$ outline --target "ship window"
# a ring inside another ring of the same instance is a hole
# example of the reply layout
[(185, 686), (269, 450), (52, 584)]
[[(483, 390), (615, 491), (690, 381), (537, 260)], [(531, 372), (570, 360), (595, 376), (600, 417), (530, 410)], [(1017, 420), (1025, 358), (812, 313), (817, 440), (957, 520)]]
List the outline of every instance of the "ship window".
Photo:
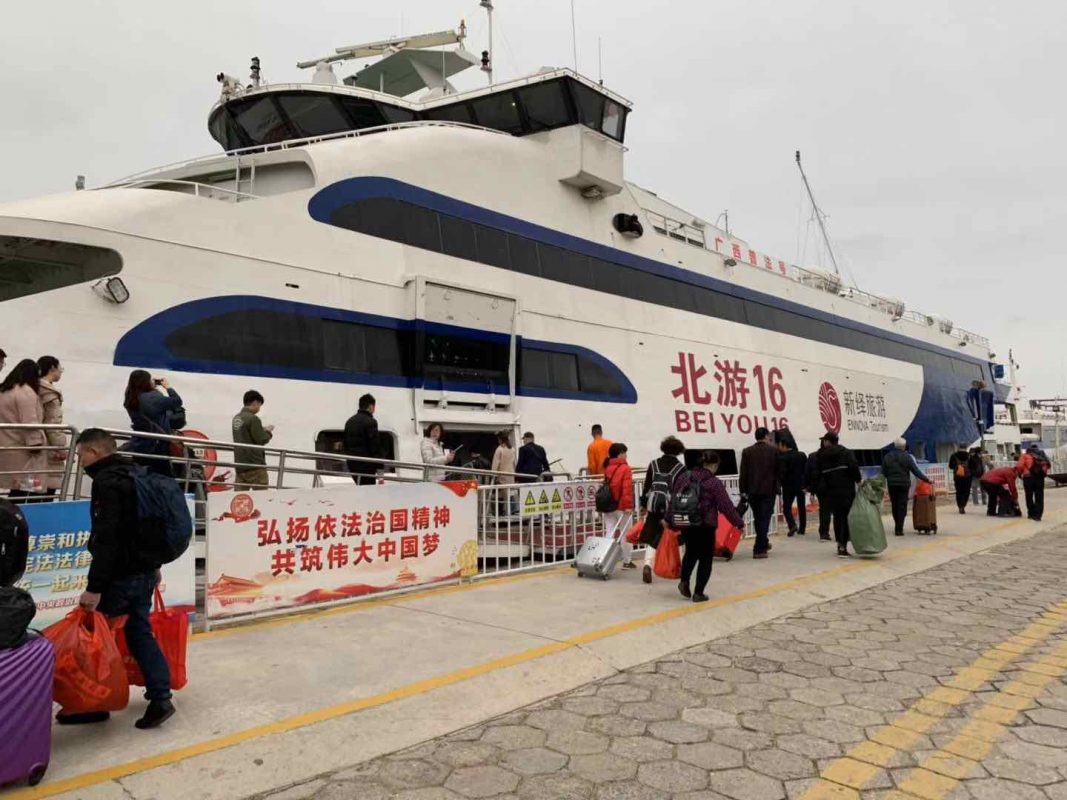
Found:
[(364, 334), (364, 326), (336, 320), (324, 319), (322, 323), (324, 365), (326, 369), (350, 372), (367, 372), (366, 338)]
[(361, 98), (341, 96), (340, 100), (343, 107), (351, 121), (351, 125), (346, 125), (345, 129), (350, 128), (357, 130), (380, 126), (386, 123), (386, 118), (376, 104), (371, 101)]
[(475, 226), (476, 234), (478, 261), (489, 265), (507, 269), (511, 268), (508, 246), (508, 235), (504, 232), (485, 226), (480, 225)]
[(247, 309), (229, 312), (202, 320), (176, 330), (166, 337), (166, 347), (179, 358), (201, 361), (219, 361), (258, 366), (278, 366), (294, 368), (317, 368), (322, 360), (318, 319), (278, 311), (259, 309)]
[(388, 123), (398, 123), (409, 122), (415, 119), (415, 113), (411, 110), (380, 103), (379, 108)]
[(522, 134), (522, 125), (514, 94), (509, 92), (492, 94), (473, 100), (471, 104), (476, 122), (481, 126), (514, 134)]
[(423, 360), (424, 373), (427, 378), (440, 376), (469, 381), (492, 381), (498, 384), (507, 384), (510, 359), (510, 344), (507, 338), (487, 340), (433, 333), (426, 333)]
[(350, 125), (332, 97), (319, 94), (294, 94), (278, 94), (278, 101), (294, 127), (298, 136), (315, 136), (329, 134), (350, 129)]
[(508, 244), (512, 270), (539, 278), (541, 272), (537, 245), (533, 240), (512, 234), (508, 234)]
[(552, 81), (522, 88), (517, 92), (524, 109), (531, 132), (537, 132), (573, 124), (574, 120), (569, 109), (562, 82)]
[(550, 353), (550, 369), (551, 381), (553, 388), (566, 391), (579, 391), (577, 355), (569, 353)]
[(0, 235), (0, 302), (100, 279), (120, 273), (123, 266), (121, 257), (114, 250), (85, 245), (23, 237)]
[(409, 204), (403, 204), (402, 209), (404, 232), (404, 242), (413, 246), (437, 252), (441, 252), (441, 234), (438, 221), (438, 215), (433, 211)]
[(226, 151), (239, 148), (246, 144), (241, 132), (226, 108), (219, 108), (212, 116), (209, 122), (209, 129), (212, 136)]
[(601, 132), (604, 113), (605, 96), (579, 82), (571, 82), (571, 87), (579, 113), (579, 121), (583, 124)]
[(589, 358), (579, 358), (579, 370), (582, 393), (616, 396), (622, 393), (622, 388), (619, 384), (618, 380), (599, 364)]
[(430, 120), (469, 123), (473, 123), (470, 107), (465, 103), (459, 103), (430, 109), (424, 112), (423, 116)]
[(620, 140), (622, 139), (622, 133), (624, 114), (623, 107), (613, 101), (607, 100), (604, 107), (602, 130), (605, 135)]
[(445, 254), (466, 260), (477, 261), (478, 256), (474, 230), (472, 223), (446, 215), (440, 215), (442, 250)]
[(293, 137), (289, 127), (282, 119), (271, 97), (262, 98), (232, 103), (229, 108), (239, 126), (254, 144), (261, 144), (279, 142)]

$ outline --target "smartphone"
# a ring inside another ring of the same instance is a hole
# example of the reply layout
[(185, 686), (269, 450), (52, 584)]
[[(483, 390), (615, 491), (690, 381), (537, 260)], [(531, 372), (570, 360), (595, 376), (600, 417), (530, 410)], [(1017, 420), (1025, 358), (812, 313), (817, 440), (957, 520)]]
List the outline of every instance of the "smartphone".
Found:
[(163, 381), (164, 380), (160, 378), (157, 378), (153, 379), (153, 383), (157, 386), (162, 385)]

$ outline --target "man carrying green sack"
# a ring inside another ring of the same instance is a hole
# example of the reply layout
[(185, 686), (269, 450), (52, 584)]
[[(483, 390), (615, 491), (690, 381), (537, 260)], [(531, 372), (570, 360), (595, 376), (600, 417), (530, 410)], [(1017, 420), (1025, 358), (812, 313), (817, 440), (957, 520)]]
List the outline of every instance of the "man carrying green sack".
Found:
[(879, 476), (862, 481), (848, 515), (848, 521), (851, 539), (856, 555), (876, 555), (884, 551), (887, 545), (881, 514), (881, 510), (886, 489), (886, 481), (884, 477)]

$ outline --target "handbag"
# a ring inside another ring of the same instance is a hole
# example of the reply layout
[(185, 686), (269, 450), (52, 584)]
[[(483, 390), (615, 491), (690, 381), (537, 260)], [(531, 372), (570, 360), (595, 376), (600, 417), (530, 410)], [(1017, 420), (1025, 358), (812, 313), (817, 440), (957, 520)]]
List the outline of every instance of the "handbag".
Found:
[(677, 531), (667, 528), (662, 533), (659, 545), (656, 549), (656, 556), (653, 571), (660, 578), (671, 580), (678, 580), (681, 575), (681, 558)]
[[(172, 690), (181, 690), (187, 683), (186, 656), (189, 624), (187, 612), (167, 608), (157, 585), (154, 591), (154, 609), (148, 616), (153, 635), (168, 665)], [(113, 622), (116, 642), (123, 659), (128, 685), (145, 686), (145, 679), (138, 664), (129, 652), (125, 634), (125, 617), (117, 617)]]
[(72, 611), (63, 619), (45, 629), (42, 634), (51, 641), (55, 648), (54, 699), (67, 714), (122, 710), (128, 705), (129, 687), (122, 657), (118, 650), (107, 619), (102, 613), (78, 608)]

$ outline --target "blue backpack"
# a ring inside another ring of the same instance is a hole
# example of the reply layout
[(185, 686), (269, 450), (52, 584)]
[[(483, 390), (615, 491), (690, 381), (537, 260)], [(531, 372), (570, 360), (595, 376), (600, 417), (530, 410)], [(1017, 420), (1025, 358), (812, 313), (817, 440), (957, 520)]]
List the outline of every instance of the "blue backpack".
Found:
[(188, 549), (193, 533), (193, 524), (185, 496), (175, 479), (139, 467), (133, 475), (137, 498), (138, 516), (143, 523), (144, 549), (163, 565), (175, 561)]

